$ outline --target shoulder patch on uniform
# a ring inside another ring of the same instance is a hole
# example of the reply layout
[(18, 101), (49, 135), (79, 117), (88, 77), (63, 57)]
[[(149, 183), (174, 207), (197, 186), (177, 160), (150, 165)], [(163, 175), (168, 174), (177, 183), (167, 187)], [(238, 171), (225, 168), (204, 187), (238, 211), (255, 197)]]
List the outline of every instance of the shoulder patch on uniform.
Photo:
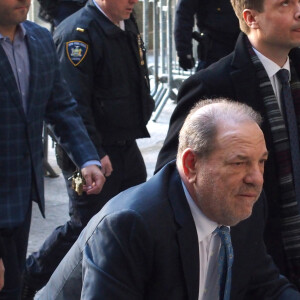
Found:
[(85, 43), (81, 41), (75, 40), (74, 41), (70, 41), (66, 43), (66, 49), (67, 55), (69, 59), (74, 66), (78, 66), (84, 59), (88, 51), (88, 44)]

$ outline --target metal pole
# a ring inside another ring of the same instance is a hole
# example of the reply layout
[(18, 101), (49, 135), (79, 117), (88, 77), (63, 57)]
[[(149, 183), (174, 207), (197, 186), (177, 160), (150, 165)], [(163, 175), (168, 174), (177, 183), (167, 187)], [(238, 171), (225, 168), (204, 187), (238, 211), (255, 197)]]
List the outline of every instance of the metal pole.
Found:
[(28, 14), (27, 19), (34, 22), (35, 20), (35, 1), (31, 1), (31, 4), (30, 9)]
[(158, 83), (159, 85), (158, 79), (159, 81), (158, 74), (158, 69), (159, 47), (159, 36), (158, 31), (159, 33), (158, 18), (158, 0), (153, 0), (153, 47), (154, 69), (153, 73), (154, 79), (154, 88), (151, 92), (152, 96), (156, 97), (154, 96), (156, 95), (158, 88)]
[(167, 76), (168, 80), (168, 84), (167, 93), (165, 93), (163, 99), (161, 100), (162, 102), (155, 115), (153, 120), (155, 123), (165, 105), (171, 95), (173, 95), (172, 89), (173, 79), (172, 70), (173, 66), (172, 41), (173, 34), (172, 27), (172, 0), (167, 0), (167, 26), (166, 30), (167, 42), (167, 48), (168, 62), (167, 69), (168, 73)]
[(144, 0), (143, 3), (143, 37), (145, 48), (148, 49), (149, 43), (149, 17), (148, 19), (149, 4), (148, 0)]
[(172, 73), (173, 55), (172, 39), (173, 35), (172, 24), (172, 0), (168, 0), (167, 5), (167, 10), (168, 14), (167, 19), (167, 38), (168, 58), (168, 86), (171, 91), (172, 88), (172, 78), (173, 80)]
[(164, 73), (165, 73), (166, 69), (165, 64), (165, 59), (166, 41), (166, 37), (165, 39), (166, 31), (166, 15), (165, 17), (166, 5), (165, 6), (166, 1), (165, 0), (161, 0), (160, 3), (160, 57), (161, 63), (160, 61), (161, 68), (161, 72)]

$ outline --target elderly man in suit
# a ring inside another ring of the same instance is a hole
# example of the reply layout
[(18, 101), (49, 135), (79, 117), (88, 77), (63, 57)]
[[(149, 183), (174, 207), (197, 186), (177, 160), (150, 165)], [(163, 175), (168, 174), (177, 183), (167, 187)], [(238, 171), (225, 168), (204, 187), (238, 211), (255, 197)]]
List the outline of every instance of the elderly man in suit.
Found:
[[(191, 111), (180, 133), (177, 162), (173, 161), (167, 165), (147, 182), (124, 191), (109, 201), (106, 205), (89, 223), (79, 238), (54, 273), (40, 296), (40, 300), (95, 299), (140, 300), (149, 299), (195, 300), (200, 299), (219, 300), (268, 299), (300, 299), (300, 295), (279, 272), (266, 252), (263, 240), (264, 221), (266, 216), (265, 199), (260, 194), (262, 190), (264, 165), (268, 155), (263, 134), (259, 126), (260, 116), (244, 104), (219, 99), (214, 101), (202, 102)], [(226, 268), (221, 267), (221, 262), (226, 257)]]
[(76, 165), (80, 168), (86, 182), (84, 189), (88, 194), (99, 193), (104, 183), (105, 179), (99, 168), (100, 164), (97, 152), (89, 138), (82, 121), (76, 110), (76, 102), (72, 98), (66, 83), (62, 78), (54, 44), (48, 30), (26, 20), (31, 0), (6, 0), (0, 2), (0, 148), (0, 237), (4, 248), (1, 252), (0, 267), (0, 287), (2, 276), (2, 260), (5, 268), (4, 287), (0, 293), (0, 299), (19, 299), (21, 282), (21, 275), (25, 262), (31, 215), (31, 201), (37, 202), (44, 216), (42, 127), (44, 119), (52, 127), (53, 131)]
[[(177, 137), (184, 120), (190, 109), (198, 100), (213, 97), (227, 97), (249, 105), (262, 114), (264, 120), (262, 127), (270, 155), (265, 169), (264, 186), (269, 206), (269, 214), (266, 225), (265, 240), (267, 248), (281, 272), (285, 275), (300, 288), (300, 183), (298, 166), (300, 166), (299, 157), (299, 131), (296, 120), (300, 118), (299, 79), (300, 71), (300, 1), (261, 0), (257, 1), (232, 0), (233, 7), (240, 21), (240, 26), (243, 33), (239, 37), (234, 51), (228, 56), (185, 81), (178, 94), (178, 104), (171, 117), (169, 129), (164, 145), (160, 152), (156, 168), (158, 170), (168, 162), (175, 158), (178, 144)], [(281, 74), (286, 73), (290, 83), (282, 83)]]

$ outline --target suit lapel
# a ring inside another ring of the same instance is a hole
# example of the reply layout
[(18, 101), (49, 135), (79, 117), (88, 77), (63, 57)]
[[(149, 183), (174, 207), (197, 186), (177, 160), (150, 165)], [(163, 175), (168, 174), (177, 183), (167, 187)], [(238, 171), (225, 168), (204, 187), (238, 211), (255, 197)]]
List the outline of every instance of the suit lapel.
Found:
[(251, 61), (250, 55), (248, 52), (246, 42), (247, 37), (243, 34), (240, 34), (236, 46), (232, 62), (232, 71), (230, 74), (234, 86), (235, 94), (235, 99), (246, 104), (250, 106), (257, 111), (262, 111), (263, 107), (258, 87), (258, 83), (255, 72), (254, 66)]
[(254, 89), (248, 88), (255, 86), (255, 82), (253, 76), (249, 74), (249, 68), (245, 67), (231, 73), (231, 76), (235, 91), (236, 95), (236, 99), (249, 105), (253, 107), (253, 102), (255, 102), (256, 96), (256, 89)]
[(0, 45), (0, 75), (8, 91), (11, 96), (12, 101), (15, 105), (19, 111), (21, 115), (25, 118), (25, 115), (21, 100), (20, 94), (17, 85), (15, 77), (9, 61), (3, 48)]
[(173, 173), (173, 174), (170, 180), (169, 187), (169, 197), (174, 213), (175, 219), (179, 226), (177, 233), (181, 259), (185, 281), (188, 293), (188, 300), (194, 300), (198, 299), (199, 285), (199, 256), (198, 239), (196, 229), (191, 212), (182, 187), (180, 177), (177, 171)]
[[(268, 119), (264, 116), (266, 116), (266, 112), (264, 104), (259, 87), (259, 83), (254, 66), (251, 60), (250, 54), (247, 48), (247, 38), (245, 34), (240, 34), (235, 50), (235, 54), (232, 61), (232, 69), (231, 76), (234, 87), (235, 93), (235, 99), (248, 105), (260, 113), (263, 117), (262, 130), (263, 130), (267, 145), (271, 145), (269, 150), (271, 150), (272, 145), (271, 128)], [(296, 48), (291, 51), (291, 55), (293, 62), (296, 62), (296, 69), (300, 71), (300, 66), (298, 58), (300, 54), (300, 50)]]

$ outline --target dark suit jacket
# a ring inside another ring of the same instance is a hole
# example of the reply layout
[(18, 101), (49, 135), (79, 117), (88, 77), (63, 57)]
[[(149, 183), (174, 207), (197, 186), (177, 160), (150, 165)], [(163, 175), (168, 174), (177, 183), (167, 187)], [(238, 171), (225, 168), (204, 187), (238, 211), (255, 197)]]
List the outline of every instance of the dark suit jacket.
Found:
[(53, 128), (54, 133), (58, 136), (58, 139), (70, 154), (74, 162), (79, 166), (88, 160), (98, 159), (97, 153), (88, 137), (80, 117), (76, 112), (76, 102), (72, 98), (67, 86), (60, 73), (60, 68), (52, 38), (48, 30), (28, 21), (23, 23), (27, 34), (26, 38), (28, 46), (30, 63), (30, 78), (28, 106), (27, 114), (24, 113), (16, 81), (9, 62), (2, 47), (0, 46), (0, 168), (0, 228), (4, 228), (16, 226), (22, 222), (29, 206), (29, 202), (33, 199), (38, 202), (41, 211), (44, 215), (43, 165), (42, 161), (43, 157), (42, 136), (43, 121), (46, 120)]
[[(265, 167), (264, 184), (264, 188), (268, 200), (269, 214), (266, 227), (265, 240), (268, 250), (283, 274), (287, 274), (286, 267), (286, 263), (282, 241), (280, 235), (280, 215), (279, 186), (277, 183), (278, 172), (274, 152), (274, 148), (271, 137), (270, 125), (267, 119), (263, 101), (259, 89), (254, 67), (250, 59), (250, 56), (245, 43), (246, 36), (241, 34), (237, 42), (236, 47), (234, 52), (213, 65), (207, 69), (199, 72), (192, 76), (183, 83), (178, 95), (178, 104), (171, 118), (169, 130), (163, 146), (159, 154), (157, 163), (156, 170), (160, 169), (163, 165), (175, 158), (178, 144), (178, 134), (189, 111), (196, 102), (202, 99), (208, 98), (225, 97), (247, 104), (257, 111), (261, 113), (264, 119), (262, 126), (266, 141), (269, 157)], [(299, 76), (300, 74), (300, 49), (293, 49), (290, 54), (290, 58)]]
[[(92, 219), (70, 251), (54, 273), (40, 298), (44, 300), (55, 299), (79, 299), (82, 280), (81, 275), (81, 261), (83, 272), (83, 287), (81, 299), (108, 299), (131, 300), (149, 299), (198, 300), (199, 278), (199, 255), (197, 234), (192, 215), (183, 190), (180, 177), (173, 162), (169, 164), (147, 182), (141, 185), (129, 189), (110, 200), (102, 210)], [(266, 253), (263, 241), (264, 220), (265, 216), (264, 196), (255, 205), (252, 216), (231, 229), (232, 242), (234, 251), (234, 256), (231, 300), (256, 299), (300, 299), (299, 293), (292, 289), (286, 279), (280, 276), (271, 259)]]

